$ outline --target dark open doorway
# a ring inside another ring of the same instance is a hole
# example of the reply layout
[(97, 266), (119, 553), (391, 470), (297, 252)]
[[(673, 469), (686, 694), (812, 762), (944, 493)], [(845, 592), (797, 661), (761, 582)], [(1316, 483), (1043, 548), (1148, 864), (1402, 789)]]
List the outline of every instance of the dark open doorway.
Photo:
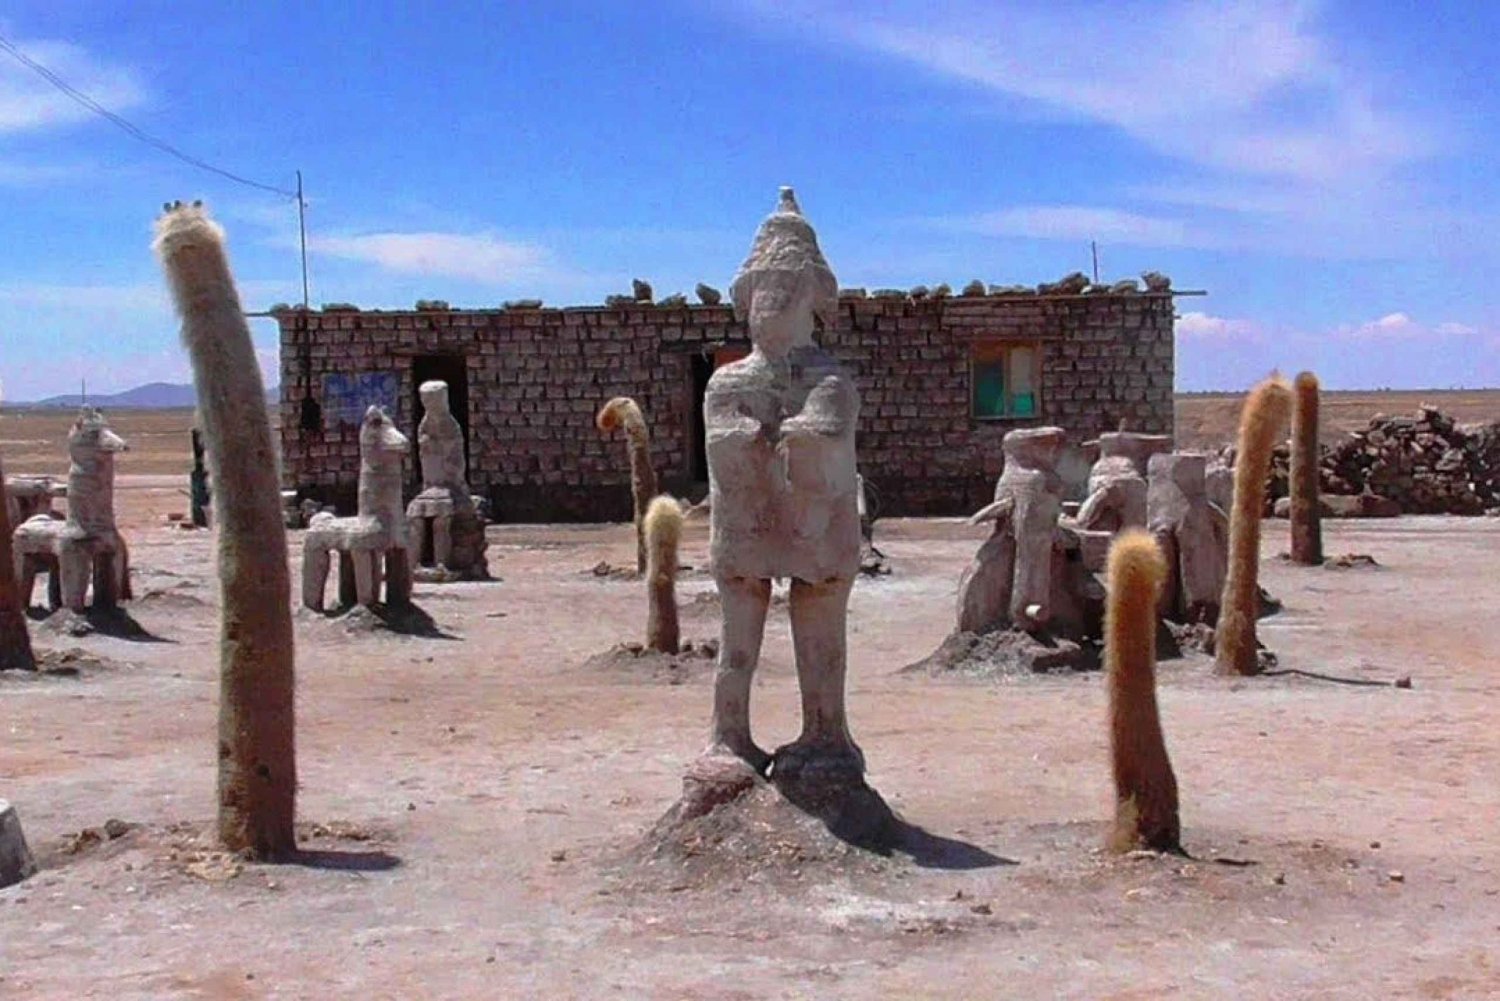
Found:
[[(424, 414), (420, 398), (420, 386), (424, 381), (441, 380), (448, 384), (450, 408), (463, 432), (466, 466), (471, 464), (469, 424), (469, 409), (467, 401), (467, 361), (463, 355), (422, 355), (413, 360), (411, 412), (413, 416), (413, 432)], [(420, 464), (417, 453), (418, 443), (414, 432), (412, 439), (412, 467), (414, 484), (420, 490), (421, 478)]]

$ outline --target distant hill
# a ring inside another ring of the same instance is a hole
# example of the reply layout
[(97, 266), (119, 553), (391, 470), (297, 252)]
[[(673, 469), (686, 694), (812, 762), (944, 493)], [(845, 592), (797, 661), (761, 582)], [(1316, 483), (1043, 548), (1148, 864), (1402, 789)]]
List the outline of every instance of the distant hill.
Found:
[[(106, 409), (161, 409), (190, 408), (196, 406), (195, 387), (191, 384), (177, 384), (153, 382), (115, 394), (89, 395), (87, 404)], [(84, 399), (78, 394), (65, 394), (21, 405), (42, 408), (75, 408), (80, 406)], [(279, 400), (279, 387), (271, 387), (267, 393), (268, 400), (273, 401)]]

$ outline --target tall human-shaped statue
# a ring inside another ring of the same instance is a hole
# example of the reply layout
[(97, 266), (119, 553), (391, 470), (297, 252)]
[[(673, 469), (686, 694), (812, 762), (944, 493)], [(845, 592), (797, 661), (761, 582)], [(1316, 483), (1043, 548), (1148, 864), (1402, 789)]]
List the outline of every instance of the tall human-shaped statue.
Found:
[(409, 504), (406, 515), (413, 524), (413, 558), (419, 578), (450, 573), (469, 578), (488, 576), (484, 559), (484, 522), (476, 510), (467, 484), (463, 429), (450, 407), (448, 384), (440, 379), (423, 382), (418, 389), (424, 412), (417, 433), (423, 489)]
[[(799, 776), (859, 777), (864, 761), (847, 728), (844, 702), (847, 604), (861, 555), (855, 439), (859, 402), (854, 382), (813, 339), (815, 320), (831, 326), (837, 310), (837, 283), (790, 188), (783, 187), (777, 209), (763, 222), (730, 291), (736, 316), (747, 320), (753, 349), (748, 357), (717, 369), (708, 384), (704, 406), (711, 499), (711, 555), (723, 616), (709, 757), (732, 755), (778, 780)], [(773, 578), (790, 578), (790, 615), (804, 724), (799, 739), (769, 755), (752, 740), (749, 716), (751, 680), (758, 661)]]

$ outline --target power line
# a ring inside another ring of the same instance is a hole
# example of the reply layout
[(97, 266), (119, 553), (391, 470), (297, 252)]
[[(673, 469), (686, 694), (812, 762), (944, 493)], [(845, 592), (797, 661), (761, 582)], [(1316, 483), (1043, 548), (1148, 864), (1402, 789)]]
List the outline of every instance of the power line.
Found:
[(109, 121), (134, 138), (193, 167), (212, 173), (239, 184), (288, 198), (300, 198), (300, 193), (251, 180), (186, 153), (167, 142), (154, 136), (103, 106), (87, 94), (75, 88), (47, 67), (33, 60), (8, 39), (0, 34), (0, 49), (39, 75), (55, 88), (81, 106)]

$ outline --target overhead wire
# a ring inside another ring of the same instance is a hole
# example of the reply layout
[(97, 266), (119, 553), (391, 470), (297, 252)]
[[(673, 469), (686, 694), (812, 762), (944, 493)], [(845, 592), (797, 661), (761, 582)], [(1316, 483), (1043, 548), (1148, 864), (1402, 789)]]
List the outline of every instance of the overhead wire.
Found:
[(0, 36), (0, 51), (4, 52), (40, 76), (60, 92), (81, 106), (115, 125), (127, 134), (167, 155), (198, 169), (215, 174), (235, 183), (291, 199), (299, 199), (299, 192), (259, 182), (220, 167), (187, 153), (170, 143), (151, 134), (104, 106), (87, 94), (77, 89), (49, 68), (33, 59), (2, 34)]

